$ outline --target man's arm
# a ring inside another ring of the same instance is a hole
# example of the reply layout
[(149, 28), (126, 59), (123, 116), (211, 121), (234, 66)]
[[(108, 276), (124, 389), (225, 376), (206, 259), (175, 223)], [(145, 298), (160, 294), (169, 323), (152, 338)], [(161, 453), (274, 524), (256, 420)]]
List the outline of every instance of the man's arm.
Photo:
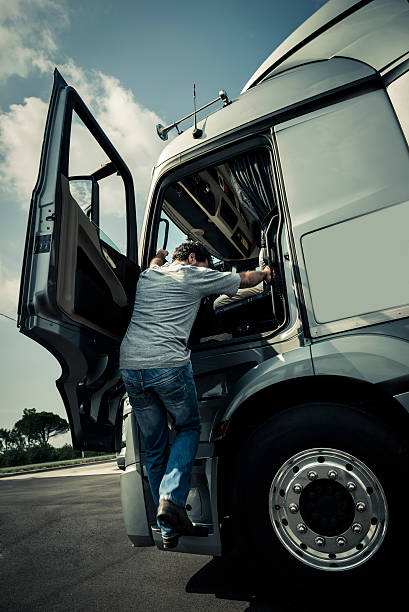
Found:
[(153, 265), (157, 265), (162, 266), (165, 262), (167, 254), (168, 256), (168, 251), (164, 249), (160, 248), (157, 252), (155, 256), (151, 261), (148, 267), (152, 267)]
[(255, 270), (251, 271), (239, 272), (240, 278), (240, 284), (239, 288), (249, 288), (258, 285), (261, 281), (265, 281), (267, 284), (271, 284), (271, 273), (270, 269), (267, 265), (264, 270)]

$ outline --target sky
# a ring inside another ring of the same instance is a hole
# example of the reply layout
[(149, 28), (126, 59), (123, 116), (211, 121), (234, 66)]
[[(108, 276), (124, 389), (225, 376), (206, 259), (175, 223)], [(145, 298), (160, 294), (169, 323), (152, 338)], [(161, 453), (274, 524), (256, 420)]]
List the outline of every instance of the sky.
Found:
[[(0, 314), (0, 427), (11, 428), (21, 416), (24, 408), (50, 411), (65, 417), (65, 409), (54, 382), (60, 375), (60, 365), (47, 351), (18, 332), (15, 320), (26, 229), (31, 192), (37, 176), (45, 119), (51, 92), (54, 66), (58, 68), (65, 80), (77, 90), (128, 165), (134, 177), (138, 223), (142, 219), (152, 168), (163, 146), (155, 131), (156, 123), (168, 124), (192, 111), (192, 85), (196, 84), (197, 106), (201, 106), (218, 96), (219, 89), (225, 89), (230, 98), (237, 97), (247, 80), (270, 53), (307, 18), (324, 4), (325, 0), (208, 0), (204, 3), (193, 3), (189, 0), (164, 1), (126, 0), (0, 0)], [(112, 207), (105, 222), (116, 227), (121, 212)], [(56, 446), (69, 441), (68, 435), (55, 439)]]

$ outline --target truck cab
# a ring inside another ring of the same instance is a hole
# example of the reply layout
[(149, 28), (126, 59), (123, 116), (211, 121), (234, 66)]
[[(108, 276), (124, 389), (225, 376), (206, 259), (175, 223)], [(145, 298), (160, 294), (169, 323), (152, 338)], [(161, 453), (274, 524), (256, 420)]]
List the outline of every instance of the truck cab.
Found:
[[(207, 527), (207, 537), (181, 537), (175, 551), (219, 555), (234, 546), (239, 530), (246, 547), (270, 563), (307, 572), (357, 573), (365, 566), (384, 568), (400, 552), (396, 534), (404, 514), (399, 498), (399, 477), (408, 464), (409, 388), (409, 285), (408, 280), (409, 142), (409, 4), (404, 0), (331, 0), (276, 49), (247, 83), (240, 96), (173, 138), (156, 163), (138, 242), (132, 175), (77, 93), (56, 73), (45, 133), (38, 181), (34, 189), (28, 227), (19, 306), (19, 330), (44, 346), (59, 360), (63, 372), (57, 383), (69, 416), (74, 446), (80, 449), (120, 450), (123, 425), (126, 433), (125, 471), (121, 476), (122, 507), (128, 536), (135, 546), (162, 545), (144, 465), (144, 450), (134, 414), (127, 403), (118, 365), (119, 344), (130, 317), (138, 275), (161, 246), (171, 250), (186, 239), (200, 240), (214, 256), (216, 269), (227, 271), (249, 271), (265, 261), (274, 272), (272, 285), (229, 300), (213, 295), (203, 300), (189, 340), (202, 420), (202, 430), (187, 507), (192, 522)], [(94, 170), (83, 166), (71, 139), (76, 130), (88, 132), (109, 161)], [(119, 247), (104, 234), (103, 209), (111, 197), (122, 197), (124, 223)]]

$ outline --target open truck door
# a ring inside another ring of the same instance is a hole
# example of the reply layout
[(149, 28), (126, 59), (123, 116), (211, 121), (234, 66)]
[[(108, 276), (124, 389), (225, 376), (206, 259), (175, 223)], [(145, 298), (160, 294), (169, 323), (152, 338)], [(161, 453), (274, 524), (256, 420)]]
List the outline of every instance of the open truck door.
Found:
[[(63, 400), (70, 423), (74, 449), (115, 451), (120, 449), (122, 436), (122, 406), (125, 393), (119, 369), (119, 346), (130, 317), (139, 269), (137, 262), (137, 234), (133, 180), (128, 168), (75, 90), (68, 86), (56, 69), (53, 89), (46, 124), (38, 178), (33, 192), (28, 225), (19, 298), (18, 323), (21, 332), (43, 346), (57, 358), (62, 368), (62, 374), (56, 384)], [(124, 210), (113, 218), (115, 222), (124, 224), (122, 248), (116, 246), (101, 230), (101, 217), (107, 213), (117, 212), (114, 204), (122, 198)], [(97, 169), (92, 165), (98, 157)], [(73, 133), (79, 137), (73, 142)], [(87, 139), (92, 143), (88, 150)]]

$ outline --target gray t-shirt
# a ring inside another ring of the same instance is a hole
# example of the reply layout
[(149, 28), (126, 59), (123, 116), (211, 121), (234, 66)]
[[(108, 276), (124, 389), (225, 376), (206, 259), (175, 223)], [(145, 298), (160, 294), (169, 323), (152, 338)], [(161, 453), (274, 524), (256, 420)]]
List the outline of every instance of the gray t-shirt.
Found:
[(120, 369), (139, 369), (179, 367), (189, 363), (190, 351), (187, 347), (188, 338), (203, 297), (213, 294), (235, 295), (240, 285), (240, 277), (238, 273), (221, 272), (207, 268), (187, 265), (166, 263), (162, 266), (154, 265), (142, 272), (138, 281), (132, 318), (121, 345), (120, 356)]

